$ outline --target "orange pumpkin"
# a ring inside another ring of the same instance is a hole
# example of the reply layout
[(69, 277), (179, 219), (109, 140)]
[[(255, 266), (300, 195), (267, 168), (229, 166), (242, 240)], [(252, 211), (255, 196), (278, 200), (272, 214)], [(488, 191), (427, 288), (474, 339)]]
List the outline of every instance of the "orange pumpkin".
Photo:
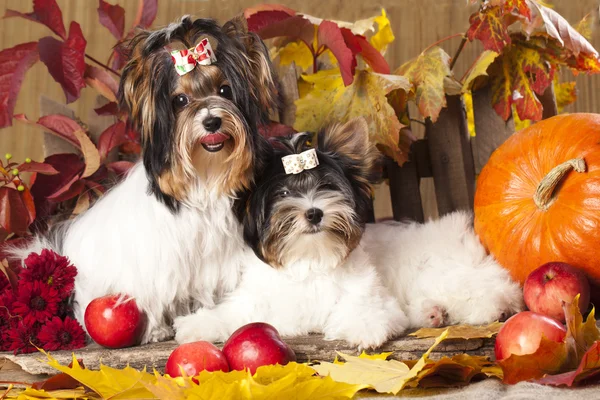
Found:
[(572, 114), (556, 116), (537, 123), (513, 135), (493, 153), (478, 179), (474, 205), (475, 217), (474, 221), (475, 229), (485, 247), (495, 256), (499, 263), (509, 270), (516, 281), (523, 283), (530, 272), (546, 262), (557, 261), (567, 262), (585, 271), (594, 283), (600, 284), (600, 114)]

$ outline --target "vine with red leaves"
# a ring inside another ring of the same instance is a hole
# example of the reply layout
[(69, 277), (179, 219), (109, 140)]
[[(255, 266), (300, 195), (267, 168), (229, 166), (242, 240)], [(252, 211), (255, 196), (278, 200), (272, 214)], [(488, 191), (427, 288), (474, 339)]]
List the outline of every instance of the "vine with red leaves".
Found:
[[(107, 190), (109, 182), (113, 182), (133, 165), (131, 160), (140, 153), (140, 139), (138, 133), (129, 128), (124, 115), (119, 112), (117, 98), (119, 71), (127, 61), (116, 45), (108, 62), (104, 63), (86, 53), (87, 42), (78, 23), (73, 21), (65, 28), (62, 12), (55, 0), (33, 0), (33, 11), (28, 14), (8, 9), (3, 18), (22, 18), (45, 25), (54, 35), (43, 37), (37, 42), (25, 43), (0, 51), (0, 128), (11, 126), (13, 122), (24, 123), (52, 134), (73, 145), (79, 154), (57, 154), (49, 156), (41, 163), (30, 161), (17, 165), (8, 153), (0, 166), (0, 241), (24, 237), (46, 229), (48, 220), (58, 213), (62, 215), (77, 214), (87, 209), (92, 201)], [(28, 69), (39, 60), (45, 64), (50, 75), (63, 89), (67, 103), (75, 102), (79, 98), (84, 87), (91, 87), (106, 99), (106, 104), (95, 110), (98, 116), (111, 116), (115, 121), (99, 137), (96, 143), (92, 140), (84, 123), (62, 115), (47, 115), (33, 122), (23, 114), (14, 115), (14, 110), (21, 85)], [(133, 26), (129, 31), (125, 32), (125, 11), (121, 6), (110, 4), (103, 0), (98, 0), (98, 21), (115, 37), (115, 45), (132, 36), (136, 28), (148, 28), (156, 18), (158, 0), (141, 0)], [(23, 172), (31, 173), (30, 186), (20, 177)], [(86, 59), (94, 64), (87, 64)]]

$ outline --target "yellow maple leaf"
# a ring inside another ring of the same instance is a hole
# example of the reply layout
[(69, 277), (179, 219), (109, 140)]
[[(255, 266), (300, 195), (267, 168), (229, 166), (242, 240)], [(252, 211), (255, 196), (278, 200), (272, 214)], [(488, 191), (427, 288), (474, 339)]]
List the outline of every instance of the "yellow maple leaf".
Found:
[(409, 334), (409, 336), (414, 336), (420, 338), (437, 337), (446, 330), (448, 331), (447, 339), (467, 339), (490, 338), (496, 334), (504, 324), (500, 322), (493, 322), (492, 324), (476, 326), (470, 325), (456, 325), (443, 328), (422, 328), (414, 332)]
[[(77, 389), (59, 390), (53, 390), (49, 391), (41, 390), (37, 390), (29, 387), (20, 392), (16, 398), (20, 400), (39, 399), (86, 399), (90, 398), (89, 394), (82, 388)], [(5, 398), (14, 398), (9, 395)]]
[(467, 120), (467, 126), (469, 134), (472, 138), (476, 136), (476, 132), (474, 120), (474, 111), (473, 106), (472, 91), (468, 91), (463, 94), (463, 103), (465, 104), (465, 108)]
[(594, 307), (584, 323), (579, 307), (579, 300), (580, 296), (579, 293), (571, 303), (562, 304), (565, 312), (566, 325), (567, 329), (567, 344), (569, 348), (569, 363), (571, 367), (576, 367), (580, 363), (583, 356), (593, 343), (600, 340), (600, 331), (596, 325), (595, 312)]
[(576, 31), (578, 32), (584, 37), (589, 40), (592, 38), (592, 30), (594, 23), (594, 18), (591, 17), (591, 14), (586, 14), (582, 19), (575, 27)]
[(304, 364), (290, 363), (284, 366), (278, 365), (263, 366), (257, 369), (256, 373), (252, 375), (247, 371), (234, 371), (227, 373), (218, 371), (211, 373), (205, 371), (198, 376), (199, 385), (194, 385), (190, 388), (186, 388), (183, 392), (186, 399), (221, 399), (225, 398), (248, 399), (286, 399), (290, 398), (297, 399), (336, 399), (351, 398), (360, 390), (366, 388), (366, 385), (357, 385), (335, 382), (330, 378), (316, 377), (313, 369)]
[(360, 358), (376, 360), (387, 360), (387, 358), (394, 352), (385, 352), (373, 354), (368, 354), (363, 350), (359, 357)]
[(400, 149), (400, 130), (403, 126), (398, 119), (393, 109), (388, 102), (386, 95), (395, 90), (410, 90), (410, 83), (405, 77), (394, 75), (387, 75), (375, 73), (368, 70), (357, 70), (352, 84), (345, 87), (340, 73), (338, 69), (321, 71), (312, 75), (303, 75), (302, 79), (312, 85), (311, 90), (306, 95), (295, 102), (297, 107), (294, 128), (299, 131), (318, 131), (330, 122), (344, 122), (356, 117), (365, 117), (369, 127), (369, 137), (372, 142), (381, 146), (400, 164), (407, 160), (410, 143), (404, 144)]
[(384, 55), (386, 51), (388, 46), (388, 45), (394, 41), (395, 39), (391, 26), (390, 22), (387, 16), (385, 9), (382, 8), (381, 12), (381, 16), (379, 16), (374, 19), (378, 26), (378, 30), (369, 40), (372, 46)]
[(430, 361), (428, 357), (431, 352), (440, 342), (446, 338), (448, 332), (446, 331), (438, 337), (428, 351), (410, 368), (405, 363), (394, 360), (368, 359), (346, 355), (342, 353), (337, 353), (347, 361), (341, 364), (322, 362), (321, 364), (312, 366), (321, 376), (329, 376), (336, 381), (352, 384), (366, 384), (380, 393), (389, 393), (396, 394), (412, 381), (417, 379), (418, 375)]
[(426, 118), (429, 117), (433, 123), (436, 121), (442, 108), (446, 106), (445, 87), (445, 78), (452, 75), (449, 65), (450, 61), (450, 56), (442, 49), (436, 46), (422, 53), (417, 57), (404, 64), (393, 73), (395, 74), (405, 76), (414, 87), (415, 96), (415, 100), (422, 116)]
[(563, 112), (565, 107), (575, 102), (577, 98), (577, 90), (575, 81), (567, 82), (560, 82), (557, 75), (554, 80), (554, 89), (558, 112), (561, 113)]
[(395, 360), (366, 359), (339, 353), (346, 362), (334, 364), (335, 363), (322, 362), (318, 365), (313, 365), (312, 368), (318, 372), (320, 376), (328, 376), (337, 381), (352, 384), (366, 384), (381, 393), (391, 393), (393, 385), (407, 375), (410, 369), (405, 363)]
[(73, 354), (72, 367), (62, 365), (48, 353), (41, 350), (47, 356), (49, 365), (54, 368), (72, 377), (83, 385), (88, 387), (100, 396), (104, 398), (122, 399), (147, 398), (153, 398), (152, 393), (146, 388), (142, 382), (154, 382), (156, 378), (144, 370), (140, 371), (134, 369), (129, 366), (121, 370), (112, 368), (104, 365), (100, 365), (100, 371), (94, 371), (82, 368)]
[(469, 72), (464, 81), (463, 86), (463, 91), (472, 90), (475, 79), (482, 76), (488, 76), (487, 71), (488, 67), (492, 64), (499, 54), (497, 52), (489, 50), (485, 50), (478, 58)]
[(289, 65), (293, 62), (304, 71), (305, 71), (313, 67), (313, 55), (310, 49), (301, 41), (287, 43), (284, 47), (276, 49), (271, 53), (272, 59), (279, 55), (279, 64), (283, 66)]

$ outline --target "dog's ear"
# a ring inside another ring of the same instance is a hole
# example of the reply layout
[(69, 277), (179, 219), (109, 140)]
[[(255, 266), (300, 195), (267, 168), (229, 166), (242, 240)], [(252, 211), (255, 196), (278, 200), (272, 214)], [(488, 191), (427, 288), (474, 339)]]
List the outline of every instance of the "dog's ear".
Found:
[(262, 40), (254, 33), (248, 31), (247, 22), (243, 15), (239, 15), (224, 24), (222, 30), (226, 35), (238, 41), (243, 46), (250, 70), (248, 75), (251, 85), (252, 96), (260, 105), (262, 111), (266, 114), (271, 110), (277, 110), (280, 104), (278, 84), (270, 59), (267, 48)]
[(122, 71), (118, 96), (121, 109), (128, 112), (129, 122), (141, 135), (143, 152), (142, 159), (150, 181), (150, 190), (172, 210), (177, 209), (177, 203), (171, 193), (167, 195), (159, 181), (162, 173), (172, 162), (170, 156), (173, 145), (173, 132), (175, 120), (171, 104), (171, 92), (176, 78), (172, 62), (166, 50), (154, 51), (147, 50), (157, 42), (159, 50), (163, 45), (165, 29), (157, 32), (139, 31), (124, 45), (126, 54), (129, 60)]
[(355, 118), (343, 124), (333, 124), (318, 134), (318, 151), (329, 154), (341, 167), (353, 186), (360, 204), (356, 203), (360, 215), (364, 215), (371, 202), (372, 181), (374, 168), (379, 154), (375, 147), (369, 142), (369, 132), (367, 122), (362, 118)]
[(368, 175), (372, 169), (378, 157), (378, 153), (369, 140), (369, 130), (368, 125), (365, 119), (361, 117), (357, 117), (343, 124), (337, 123), (331, 125), (318, 134), (318, 149), (323, 152), (329, 153), (337, 157), (343, 162), (354, 168), (360, 170), (361, 174)]

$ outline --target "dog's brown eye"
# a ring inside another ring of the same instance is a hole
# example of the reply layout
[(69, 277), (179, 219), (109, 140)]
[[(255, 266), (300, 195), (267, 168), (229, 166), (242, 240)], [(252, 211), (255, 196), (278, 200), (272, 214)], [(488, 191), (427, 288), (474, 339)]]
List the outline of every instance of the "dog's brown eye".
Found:
[(232, 92), (231, 87), (227, 85), (224, 85), (220, 87), (219, 92), (219, 96), (223, 97), (229, 100), (232, 100), (233, 96)]
[(184, 94), (179, 94), (173, 98), (173, 106), (175, 110), (178, 110), (186, 106), (189, 102), (189, 101), (188, 97)]
[(290, 191), (285, 189), (281, 189), (277, 194), (278, 196), (283, 198), (284, 197), (288, 197), (290, 195)]

